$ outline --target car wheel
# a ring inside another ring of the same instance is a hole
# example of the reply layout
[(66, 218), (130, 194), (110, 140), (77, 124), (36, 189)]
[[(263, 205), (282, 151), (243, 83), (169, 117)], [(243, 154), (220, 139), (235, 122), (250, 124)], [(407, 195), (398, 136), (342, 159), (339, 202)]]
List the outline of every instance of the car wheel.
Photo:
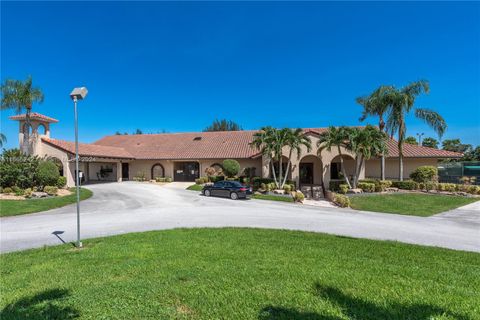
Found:
[(210, 190), (205, 190), (204, 193), (205, 196), (208, 197), (211, 195)]
[(230, 198), (233, 200), (237, 200), (238, 198), (238, 194), (236, 192), (232, 192), (230, 195)]

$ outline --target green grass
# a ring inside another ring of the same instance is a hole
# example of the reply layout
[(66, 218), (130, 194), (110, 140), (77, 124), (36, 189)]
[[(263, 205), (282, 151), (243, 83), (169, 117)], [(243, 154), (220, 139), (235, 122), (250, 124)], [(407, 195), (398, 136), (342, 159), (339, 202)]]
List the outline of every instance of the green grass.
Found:
[[(60, 207), (77, 202), (75, 193), (67, 196), (39, 199), (15, 200), (0, 200), (0, 217), (11, 216), (44, 211)], [(81, 188), (80, 193), (81, 200), (84, 200), (92, 196), (93, 192), (85, 188)], [(73, 191), (76, 189), (72, 188), (69, 190)]]
[(202, 191), (203, 187), (203, 185), (195, 184), (192, 185), (186, 188), (187, 190), (196, 191)]
[(268, 200), (286, 202), (294, 202), (293, 198), (292, 197), (288, 197), (271, 195), (257, 194), (253, 194), (252, 197), (252, 199)]
[(13, 319), (176, 319), (323, 319), (327, 320), (350, 319), (390, 320), (403, 319), (480, 319), (480, 254), (389, 242), (355, 239), (321, 234), (274, 230), (248, 229), (179, 229), (94, 239), (84, 241), (85, 249), (77, 250), (67, 245), (1, 255), (1, 272), (0, 319)]
[(438, 195), (420, 194), (408, 193), (406, 194), (378, 195), (364, 196), (354, 196), (350, 197), (351, 203), (351, 207), (354, 209), (368, 211), (391, 213), (420, 216), (424, 217), (429, 216), (465, 205), (472, 203), (479, 200), (478, 198), (470, 198), (459, 196)]

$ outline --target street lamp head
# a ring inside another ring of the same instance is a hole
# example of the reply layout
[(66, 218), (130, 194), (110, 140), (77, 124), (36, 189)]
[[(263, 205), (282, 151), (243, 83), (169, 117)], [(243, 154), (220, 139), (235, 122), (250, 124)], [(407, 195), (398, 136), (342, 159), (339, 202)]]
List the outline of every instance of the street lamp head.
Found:
[(88, 92), (87, 88), (85, 87), (81, 87), (79, 88), (74, 88), (72, 92), (70, 94), (71, 99), (74, 100), (83, 100), (86, 96)]

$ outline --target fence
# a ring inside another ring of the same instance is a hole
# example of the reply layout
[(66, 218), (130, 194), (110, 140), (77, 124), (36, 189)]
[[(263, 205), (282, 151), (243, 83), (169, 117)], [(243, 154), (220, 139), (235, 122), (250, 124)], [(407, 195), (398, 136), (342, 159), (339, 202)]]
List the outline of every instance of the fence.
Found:
[(439, 182), (450, 183), (461, 183), (460, 179), (463, 177), (476, 177), (474, 184), (480, 185), (480, 161), (470, 161), (468, 162), (449, 162), (439, 163), (438, 168)]

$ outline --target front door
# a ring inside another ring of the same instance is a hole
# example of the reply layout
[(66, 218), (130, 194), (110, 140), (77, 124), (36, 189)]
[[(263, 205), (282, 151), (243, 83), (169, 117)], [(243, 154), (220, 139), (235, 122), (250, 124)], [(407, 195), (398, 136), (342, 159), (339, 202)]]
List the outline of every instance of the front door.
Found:
[(199, 178), (199, 163), (197, 162), (177, 162), (176, 164), (175, 162), (174, 179), (176, 181), (195, 181), (195, 179)]
[(313, 163), (300, 163), (299, 167), (300, 179), (300, 184), (313, 184), (314, 180), (313, 181), (314, 173)]
[(122, 163), (122, 180), (125, 181), (125, 180), (129, 180), (129, 164), (127, 163)]

